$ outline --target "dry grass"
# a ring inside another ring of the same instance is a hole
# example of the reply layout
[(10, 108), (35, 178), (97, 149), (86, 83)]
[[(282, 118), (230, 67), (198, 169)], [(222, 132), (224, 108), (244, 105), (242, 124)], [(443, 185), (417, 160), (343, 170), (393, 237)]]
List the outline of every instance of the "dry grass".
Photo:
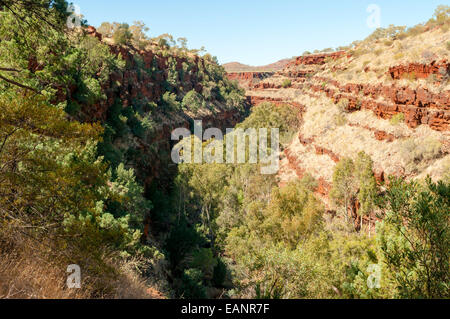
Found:
[(91, 270), (85, 272), (81, 269), (82, 284), (80, 289), (68, 289), (66, 283), (67, 278), (70, 274), (66, 272), (68, 264), (67, 259), (63, 254), (57, 256), (53, 254), (49, 241), (44, 239), (37, 241), (16, 232), (12, 233), (0, 228), (0, 299), (146, 299), (163, 298), (162, 294), (148, 285), (144, 279), (140, 277), (136, 269), (136, 260), (127, 262), (114, 260), (107, 261), (115, 271), (111, 273), (108, 269), (102, 274), (97, 271), (95, 275)]
[[(389, 85), (395, 83), (402, 85), (406, 85), (415, 88), (420, 85), (429, 87), (435, 92), (450, 89), (448, 82), (445, 86), (435, 87), (424, 80), (405, 81), (401, 82), (392, 80), (390, 77), (384, 76), (389, 67), (401, 64), (412, 63), (422, 63), (427, 64), (434, 60), (441, 60), (445, 59), (450, 60), (450, 53), (448, 45), (448, 40), (450, 37), (450, 30), (435, 29), (416, 35), (394, 40), (390, 39), (386, 39), (371, 43), (367, 47), (363, 44), (355, 50), (356, 54), (351, 59), (342, 58), (332, 63), (333, 67), (341, 68), (348, 67), (348, 70), (344, 72), (339, 72), (333, 76), (333, 71), (329, 68), (317, 74), (319, 76), (332, 77), (337, 80), (342, 84), (350, 82), (355, 83), (364, 83)], [(374, 69), (380, 69), (380, 72), (361, 72), (367, 67)], [(359, 70), (356, 72), (350, 72), (350, 70)]]
[[(375, 169), (393, 175), (406, 174), (412, 177), (419, 175), (426, 171), (442, 158), (440, 150), (441, 141), (449, 141), (449, 136), (445, 133), (435, 131), (425, 125), (420, 126), (416, 129), (411, 129), (404, 123), (393, 125), (390, 121), (378, 118), (370, 111), (365, 110), (351, 113), (342, 112), (337, 105), (323, 95), (319, 98), (314, 98), (304, 95), (293, 100), (307, 106), (303, 118), (304, 122), (299, 131), (304, 138), (314, 138), (314, 144), (329, 150), (341, 157), (353, 157), (361, 151), (364, 151), (371, 156), (375, 163)], [(302, 145), (295, 139), (289, 148), (301, 161), (301, 167), (317, 178), (322, 177), (327, 181), (331, 180), (334, 163), (326, 156), (319, 156), (315, 154), (315, 149), (311, 147), (306, 147)], [(393, 135), (398, 138), (392, 142), (376, 140), (373, 130), (380, 130)], [(416, 154), (412, 160), (404, 157), (408, 139), (414, 141), (414, 152), (406, 152), (410, 154)], [(440, 170), (432, 175), (436, 177), (441, 176), (445, 173)]]
[[(405, 124), (403, 114), (397, 116), (391, 121), (378, 118), (372, 111), (364, 110), (350, 113), (344, 112), (346, 100), (336, 105), (323, 94), (315, 93), (309, 89), (310, 85), (322, 85), (323, 78), (330, 78), (337, 81), (342, 85), (349, 83), (357, 83), (390, 86), (405, 86), (414, 89), (418, 87), (426, 87), (435, 94), (450, 89), (450, 81), (444, 82), (439, 86), (431, 77), (427, 79), (418, 79), (414, 73), (402, 80), (393, 80), (387, 71), (392, 66), (409, 63), (422, 63), (427, 64), (434, 60), (439, 61), (445, 59), (450, 60), (448, 41), (450, 37), (449, 29), (438, 28), (427, 31), (417, 29), (400, 39), (385, 39), (358, 47), (354, 56), (349, 58), (345, 57), (328, 63), (326, 67), (316, 66), (314, 77), (306, 80), (302, 89), (289, 89), (254, 91), (250, 94), (297, 102), (306, 106), (306, 111), (303, 115), (303, 123), (299, 130), (303, 138), (314, 138), (314, 145), (322, 147), (341, 157), (353, 157), (363, 150), (373, 158), (376, 172), (383, 172), (387, 175), (403, 175), (409, 178), (423, 178), (429, 175), (435, 180), (450, 177), (450, 159), (444, 145), (449, 145), (450, 133), (436, 131), (424, 124), (413, 130)], [(300, 170), (308, 172), (317, 179), (321, 177), (330, 183), (335, 163), (326, 155), (317, 155), (314, 146), (303, 146), (296, 137), (288, 148), (297, 157)], [(284, 182), (294, 179), (296, 175), (286, 159), (282, 159), (279, 177)], [(393, 142), (377, 140), (373, 131), (377, 130), (391, 134), (396, 138)], [(306, 66), (289, 67), (289, 71), (298, 71), (307, 67)], [(281, 81), (280, 77), (267, 78), (266, 82)], [(310, 92), (320, 97), (310, 97)], [(383, 98), (379, 97), (377, 102), (383, 102)]]

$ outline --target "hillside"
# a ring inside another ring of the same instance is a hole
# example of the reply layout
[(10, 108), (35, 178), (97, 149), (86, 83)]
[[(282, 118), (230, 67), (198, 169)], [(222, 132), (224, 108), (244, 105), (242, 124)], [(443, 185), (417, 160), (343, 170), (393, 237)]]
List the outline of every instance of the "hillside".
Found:
[[(91, 26), (84, 25), (76, 29), (66, 29), (66, 1), (59, 7), (45, 7), (32, 0), (19, 3), (11, 2), (3, 9), (0, 27), (0, 108), (1, 164), (0, 173), (0, 297), (13, 298), (157, 298), (172, 296), (167, 281), (171, 266), (168, 262), (164, 239), (175, 222), (170, 199), (177, 170), (170, 159), (172, 130), (179, 127), (191, 127), (194, 118), (203, 120), (205, 126), (234, 126), (243, 116), (246, 107), (242, 91), (225, 78), (225, 72), (210, 55), (199, 56), (198, 51), (184, 49), (170, 42), (167, 36), (152, 40), (142, 34), (145, 26), (114, 24), (112, 35), (104, 36)], [(66, 270), (72, 263), (81, 266), (84, 290), (65, 290)], [(44, 13), (49, 19), (42, 25), (39, 18)]]
[(253, 66), (242, 64), (238, 62), (232, 62), (224, 64), (223, 63), (223, 68), (224, 66), (226, 72), (230, 73), (249, 72), (273, 72), (281, 70), (290, 62), (293, 60), (291, 59), (283, 59), (274, 63), (262, 66)]
[[(187, 47), (187, 40), (166, 34), (151, 38), (144, 23), (103, 22), (97, 29), (81, 19), (78, 26), (67, 25), (69, 4), (64, 0), (0, 0), (0, 237), (0, 298), (13, 299), (309, 299), (449, 299), (450, 288), (450, 6), (439, 6), (431, 20), (410, 28), (391, 26), (335, 51), (303, 55), (258, 68), (234, 63), (220, 66), (217, 58)], [(197, 122), (202, 121), (204, 135), (199, 138)]]
[[(449, 83), (450, 55), (448, 44), (450, 33), (439, 28), (429, 28), (418, 34), (391, 39), (379, 38), (359, 45), (349, 51), (299, 57), (296, 61), (274, 75), (246, 89), (248, 98), (254, 106), (264, 101), (273, 101), (298, 105), (302, 113), (303, 125), (298, 129), (297, 137), (285, 152), (284, 169), (279, 179), (284, 183), (293, 176), (301, 176), (306, 171), (323, 182), (323, 190), (329, 189), (333, 179), (333, 168), (339, 159), (365, 150), (374, 160), (375, 173), (381, 179), (390, 175), (403, 176), (409, 178), (430, 176), (435, 180), (441, 179), (450, 169), (449, 145), (450, 141), (450, 87)], [(421, 147), (426, 140), (427, 146)]]

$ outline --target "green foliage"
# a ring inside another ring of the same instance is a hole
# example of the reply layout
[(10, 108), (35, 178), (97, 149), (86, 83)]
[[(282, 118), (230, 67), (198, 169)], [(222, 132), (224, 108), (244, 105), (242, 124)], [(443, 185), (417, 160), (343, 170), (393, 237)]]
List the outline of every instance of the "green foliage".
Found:
[(283, 88), (287, 88), (291, 87), (292, 83), (291, 80), (287, 79), (283, 81), (282, 86)]
[(222, 287), (226, 279), (227, 275), (227, 267), (224, 261), (220, 258), (219, 259), (218, 257), (217, 264), (214, 268), (212, 281), (215, 287)]
[(354, 172), (355, 168), (353, 160), (349, 158), (344, 158), (336, 165), (333, 176), (333, 187), (330, 193), (330, 196), (333, 200), (335, 204), (345, 207), (346, 212), (347, 217), (347, 209), (357, 190), (357, 185), (354, 179)]
[(196, 112), (203, 107), (205, 107), (205, 102), (202, 96), (194, 90), (190, 90), (184, 97), (182, 103), (183, 108), (187, 110), (191, 110), (195, 112)]
[(247, 129), (252, 128), (258, 129), (261, 128), (278, 128), (280, 133), (280, 141), (282, 144), (289, 143), (294, 132), (298, 128), (299, 122), (298, 111), (295, 107), (288, 105), (277, 106), (270, 103), (261, 103), (244, 122), (238, 125), (237, 128)]
[(191, 250), (195, 247), (200, 243), (200, 236), (196, 232), (191, 226), (187, 224), (187, 221), (183, 220), (171, 230), (165, 244), (165, 249), (168, 253), (168, 256), (172, 266), (176, 269)]
[(428, 22), (431, 24), (435, 23), (438, 25), (442, 25), (449, 22), (450, 18), (450, 6), (446, 5), (439, 5), (436, 9), (434, 13), (433, 18)]
[[(112, 55), (107, 45), (101, 44), (98, 39), (86, 36), (81, 33), (75, 33), (68, 35), (62, 32), (62, 28), (48, 27), (49, 28), (36, 27), (32, 16), (28, 16), (26, 9), (21, 8), (16, 14), (22, 14), (27, 17), (28, 23), (22, 23), (16, 19), (16, 15), (9, 11), (3, 12), (0, 24), (0, 63), (2, 67), (0, 71), (1, 80), (0, 85), (3, 91), (13, 86), (25, 88), (31, 91), (38, 92), (47, 97), (49, 101), (57, 101), (61, 107), (67, 106), (68, 110), (75, 115), (79, 109), (79, 105), (88, 105), (105, 98), (100, 86), (107, 81), (111, 72), (122, 69), (124, 65), (120, 60)], [(52, 14), (48, 14), (49, 22), (55, 18)], [(20, 33), (13, 31), (20, 29)]]
[[(359, 212), (362, 216), (371, 213), (376, 203), (378, 190), (373, 171), (373, 162), (370, 157), (365, 152), (360, 152), (357, 156), (355, 161), (349, 158), (344, 158), (336, 165), (333, 176), (333, 186), (330, 193), (330, 197), (335, 205), (345, 208), (345, 217), (348, 221), (349, 212), (348, 210), (350, 206), (354, 204), (357, 198), (361, 206)], [(362, 218), (361, 220), (361, 229), (362, 227)]]
[(391, 179), (385, 198), (386, 216), (378, 230), (379, 236), (378, 240), (387, 268), (394, 274), (393, 279), (397, 285), (398, 297), (407, 298), (449, 298), (450, 271), (448, 250), (450, 238), (449, 218), (450, 206), (450, 185), (441, 182), (435, 184), (429, 178), (424, 186), (414, 182), (406, 182), (399, 179)]
[(179, 296), (184, 299), (206, 299), (206, 291), (202, 283), (202, 279), (203, 275), (201, 270), (195, 269), (187, 269), (184, 273), (181, 279), (181, 284), (179, 290)]
[(399, 26), (389, 25), (389, 27), (387, 28), (379, 28), (374, 31), (371, 35), (366, 38), (363, 42), (371, 42), (375, 41), (379, 39), (383, 39), (387, 38), (388, 39), (392, 39), (394, 38), (406, 30), (406, 26)]
[(202, 248), (193, 253), (191, 264), (192, 269), (193, 268), (200, 269), (203, 273), (203, 275), (209, 278), (212, 278), (215, 267), (218, 265), (217, 261), (214, 257), (211, 249), (206, 248)]
[[(356, 180), (359, 185), (359, 191), (357, 197), (361, 206), (359, 211), (364, 215), (370, 213), (374, 208), (377, 196), (377, 185), (376, 180), (374, 176), (373, 169), (374, 171), (372, 158), (363, 152), (360, 152), (355, 162), (355, 173), (354, 173)], [(361, 221), (362, 224), (362, 218)]]
[(123, 23), (118, 26), (114, 31), (113, 35), (112, 36), (113, 39), (115, 44), (120, 45), (126, 45), (130, 44), (130, 42), (133, 36), (133, 34), (131, 33), (129, 25), (125, 23)]
[(405, 122), (405, 115), (402, 113), (397, 113), (399, 114), (395, 114), (390, 120), (390, 123), (393, 125), (398, 125)]
[(161, 100), (163, 108), (169, 112), (173, 112), (181, 109), (181, 105), (180, 102), (178, 102), (176, 94), (168, 92), (165, 92)]

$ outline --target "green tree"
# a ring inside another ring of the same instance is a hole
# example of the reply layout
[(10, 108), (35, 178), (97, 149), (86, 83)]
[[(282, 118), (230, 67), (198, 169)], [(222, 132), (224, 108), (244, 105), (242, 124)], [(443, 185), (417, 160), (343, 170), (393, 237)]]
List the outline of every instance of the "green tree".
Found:
[(330, 195), (335, 204), (343, 206), (345, 210), (345, 217), (348, 222), (349, 219), (349, 213), (348, 209), (350, 205), (354, 201), (357, 190), (357, 184), (354, 178), (354, 172), (355, 166), (353, 160), (349, 158), (344, 158), (336, 165), (333, 176), (333, 185), (331, 190)]
[(194, 90), (190, 90), (184, 97), (182, 103), (183, 108), (187, 110), (191, 110), (195, 112), (205, 106), (205, 102), (202, 95), (201, 95)]
[[(370, 156), (364, 152), (360, 152), (355, 162), (355, 175), (358, 185), (359, 189), (357, 197), (359, 201), (360, 205), (360, 209), (359, 209), (361, 221), (361, 231), (363, 226), (363, 216), (370, 215), (375, 207), (377, 196), (378, 191), (377, 184), (373, 171), (373, 162)], [(369, 220), (369, 237), (370, 235), (370, 226), (371, 224)]]
[(116, 29), (112, 37), (114, 41), (115, 44), (122, 45), (127, 45), (131, 44), (131, 39), (132, 41), (133, 36), (132, 32), (130, 30), (130, 26), (125, 23), (121, 23)]
[(382, 252), (383, 260), (390, 272), (394, 274), (393, 279), (397, 283), (398, 296), (404, 298), (449, 298), (450, 277), (449, 258), (450, 230), (449, 226), (450, 208), (450, 185), (442, 182), (434, 183), (428, 178), (424, 186), (415, 182), (408, 182), (394, 178), (389, 181), (389, 186), (385, 196), (385, 204), (386, 216), (377, 230), (378, 236), (378, 243)]

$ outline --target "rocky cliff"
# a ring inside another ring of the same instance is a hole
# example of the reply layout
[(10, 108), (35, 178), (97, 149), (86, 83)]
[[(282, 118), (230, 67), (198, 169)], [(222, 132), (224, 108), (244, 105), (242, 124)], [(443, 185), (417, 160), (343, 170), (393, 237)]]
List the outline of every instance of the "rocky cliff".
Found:
[[(220, 85), (225, 92), (233, 92), (237, 89), (226, 78), (221, 68), (213, 62), (193, 54), (179, 54), (146, 50), (138, 50), (130, 46), (120, 46), (108, 43), (111, 53), (125, 60), (125, 66), (123, 70), (112, 73), (102, 88), (106, 98), (91, 105), (85, 105), (78, 117), (83, 121), (107, 123), (116, 122), (119, 115), (139, 112), (150, 119), (153, 127), (140, 134), (134, 134), (130, 132), (124, 136), (116, 136), (112, 138), (111, 145), (103, 147), (113, 148), (112, 152), (118, 153), (128, 165), (134, 167), (138, 177), (144, 184), (147, 190), (155, 180), (160, 186), (165, 187), (169, 184), (174, 168), (171, 164), (170, 155), (172, 145), (171, 138), (171, 132), (176, 128), (182, 127), (191, 128), (194, 120), (202, 120), (205, 128), (212, 127), (226, 128), (233, 127), (242, 120), (246, 105), (244, 102), (230, 106), (225, 97), (218, 93)], [(204, 107), (197, 110), (181, 109), (181, 102), (184, 96), (191, 91), (195, 91), (204, 101)], [(172, 110), (164, 100), (164, 94), (172, 94), (175, 103), (179, 104), (179, 109)], [(91, 36), (104, 41), (103, 37), (92, 26), (85, 31)], [(210, 83), (217, 76), (216, 83)], [(209, 72), (216, 72), (214, 76)], [(78, 88), (73, 88), (73, 93)]]
[[(303, 120), (298, 133), (281, 157), (282, 163), (279, 175), (280, 186), (292, 179), (301, 178), (307, 173), (314, 176), (318, 182), (317, 193), (332, 213), (334, 208), (328, 197), (332, 184), (333, 168), (343, 157), (353, 157), (359, 152), (363, 151), (370, 155), (374, 162), (375, 175), (379, 184), (387, 181), (389, 174), (409, 178), (431, 177), (437, 180), (450, 171), (450, 116), (449, 53), (446, 42), (450, 35), (448, 31), (436, 29), (426, 31), (420, 43), (423, 53), (418, 57), (416, 53), (419, 43), (415, 37), (397, 40), (392, 43), (379, 41), (372, 43), (370, 51), (361, 45), (350, 52), (343, 51), (303, 56), (299, 57), (271, 76), (245, 86), (248, 102), (255, 107), (262, 102), (281, 104), (285, 103), (297, 106)], [(354, 218), (358, 218), (358, 203), (353, 203), (351, 211)], [(364, 222), (373, 222), (376, 218), (370, 215)], [(361, 220), (355, 220), (355, 224), (358, 228)]]

